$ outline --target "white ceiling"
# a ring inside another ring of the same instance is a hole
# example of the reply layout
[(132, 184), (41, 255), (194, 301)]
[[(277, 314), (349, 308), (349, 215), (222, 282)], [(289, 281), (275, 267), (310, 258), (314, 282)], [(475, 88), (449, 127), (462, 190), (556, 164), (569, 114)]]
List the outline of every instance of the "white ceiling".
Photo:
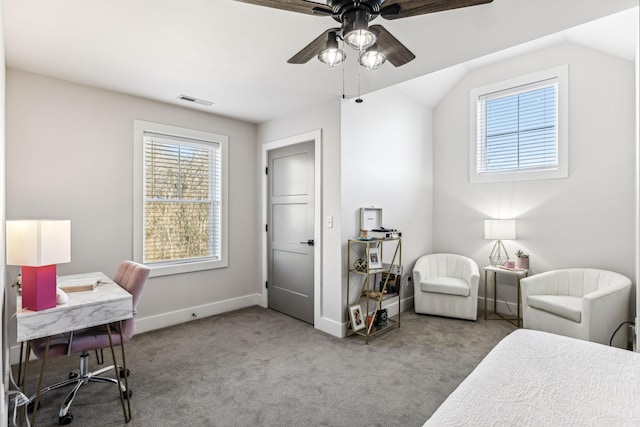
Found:
[[(516, 54), (521, 49), (533, 49), (545, 44), (567, 39), (634, 60), (637, 40), (638, 0), (496, 0), (486, 5), (391, 21), (378, 18), (374, 23), (383, 25), (416, 54), (416, 60), (396, 69), (390, 63), (373, 72), (361, 71), (355, 62), (355, 52), (347, 51), (348, 59), (344, 69), (331, 69), (315, 60), (303, 65), (289, 65), (286, 61), (325, 30), (338, 24), (330, 18), (307, 15), (225, 0), (4, 0), (5, 53), (8, 67), (111, 90), (135, 95), (257, 123), (341, 96), (354, 97), (358, 91), (358, 73), (362, 94), (427, 75), (407, 84), (411, 93), (424, 93), (423, 102), (432, 105), (447, 91), (447, 87), (483, 61), (496, 59), (496, 55)], [(177, 100), (181, 94), (215, 102), (211, 108)], [(570, 30), (563, 31), (633, 7), (634, 11)]]
[(571, 42), (604, 52), (627, 60), (634, 61), (638, 42), (639, 8), (635, 7), (574, 27), (478, 58), (440, 70), (397, 84), (396, 87), (409, 96), (428, 106), (433, 107), (450, 91), (461, 78), (471, 70), (485, 65), (491, 62), (495, 62), (564, 42)]

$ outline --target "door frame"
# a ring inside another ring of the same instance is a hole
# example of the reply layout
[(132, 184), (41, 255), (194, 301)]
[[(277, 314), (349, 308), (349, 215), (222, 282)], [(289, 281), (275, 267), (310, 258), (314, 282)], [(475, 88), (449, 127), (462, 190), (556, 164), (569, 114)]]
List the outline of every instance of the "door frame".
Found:
[(314, 147), (314, 233), (314, 263), (314, 324), (316, 328), (321, 319), (321, 294), (322, 264), (321, 260), (322, 248), (322, 164), (321, 154), (322, 150), (321, 129), (312, 131), (262, 144), (262, 223), (261, 227), (262, 231), (261, 245), (262, 251), (262, 288), (261, 305), (266, 308), (268, 307), (268, 291), (266, 284), (268, 277), (268, 245), (267, 234), (265, 226), (268, 220), (268, 177), (265, 172), (268, 165), (268, 153), (272, 150), (305, 142), (314, 141)]

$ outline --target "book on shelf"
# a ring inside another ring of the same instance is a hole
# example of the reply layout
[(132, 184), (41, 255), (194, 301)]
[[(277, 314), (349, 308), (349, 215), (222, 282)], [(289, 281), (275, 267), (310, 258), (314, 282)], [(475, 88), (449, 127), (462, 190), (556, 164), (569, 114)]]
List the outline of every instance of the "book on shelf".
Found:
[(58, 288), (67, 293), (72, 292), (93, 291), (98, 284), (99, 280), (98, 278), (84, 278), (80, 279), (69, 279), (58, 283)]

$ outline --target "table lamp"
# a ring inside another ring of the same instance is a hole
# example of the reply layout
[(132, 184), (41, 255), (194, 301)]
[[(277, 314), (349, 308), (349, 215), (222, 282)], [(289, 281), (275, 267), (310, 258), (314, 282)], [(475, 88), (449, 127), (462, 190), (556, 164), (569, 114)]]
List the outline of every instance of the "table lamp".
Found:
[(503, 266), (509, 259), (507, 252), (501, 240), (510, 240), (516, 238), (516, 224), (514, 219), (507, 220), (501, 219), (496, 220), (484, 220), (485, 239), (490, 240), (496, 240), (496, 241), (489, 258), (492, 266)]
[(56, 264), (70, 262), (71, 258), (70, 241), (70, 220), (7, 220), (6, 225), (6, 249), (7, 265), (17, 265), (22, 267), (22, 308), (37, 311), (51, 308), (56, 306)]

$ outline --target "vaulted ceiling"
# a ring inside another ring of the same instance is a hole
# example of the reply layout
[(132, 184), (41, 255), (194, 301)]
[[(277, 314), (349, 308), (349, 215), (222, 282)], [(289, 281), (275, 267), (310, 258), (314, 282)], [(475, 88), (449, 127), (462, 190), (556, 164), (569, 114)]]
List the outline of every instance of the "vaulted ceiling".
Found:
[[(329, 68), (315, 59), (304, 65), (287, 64), (287, 59), (336, 22), (329, 18), (295, 13), (226, 0), (145, 0), (123, 1), (83, 0), (4, 0), (5, 52), (8, 67), (205, 111), (257, 123), (344, 95), (349, 98), (410, 80), (423, 88), (426, 103), (438, 102), (437, 88), (444, 88), (443, 79), (450, 83), (483, 58), (497, 52), (518, 52), (513, 48), (546, 37), (546, 43), (562, 38), (600, 49), (634, 50), (637, 37), (637, 9), (617, 24), (598, 23), (597, 19), (638, 6), (638, 0), (497, 0), (485, 5), (385, 22), (384, 26), (416, 54), (416, 60), (397, 68), (387, 63), (377, 71), (366, 71), (357, 66), (355, 52), (348, 51), (345, 67)], [(214, 102), (211, 108), (178, 100), (180, 94)], [(635, 21), (635, 29), (619, 31), (622, 21)], [(564, 31), (588, 22), (591, 26)], [(384, 22), (377, 17), (373, 24)]]

